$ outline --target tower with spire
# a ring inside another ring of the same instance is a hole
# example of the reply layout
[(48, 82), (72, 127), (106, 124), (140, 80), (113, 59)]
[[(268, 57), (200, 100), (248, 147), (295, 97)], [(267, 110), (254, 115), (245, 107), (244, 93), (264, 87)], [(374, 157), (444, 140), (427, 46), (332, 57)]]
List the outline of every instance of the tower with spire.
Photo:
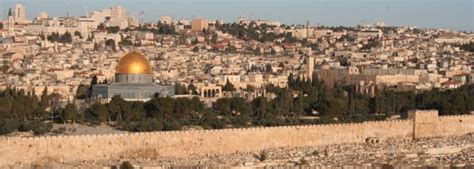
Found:
[(7, 23), (8, 33), (9, 35), (13, 35), (14, 27), (14, 18), (13, 13), (11, 8), (9, 8), (7, 19)]
[(11, 8), (9, 8), (8, 14), (8, 18), (9, 17), (13, 16)]

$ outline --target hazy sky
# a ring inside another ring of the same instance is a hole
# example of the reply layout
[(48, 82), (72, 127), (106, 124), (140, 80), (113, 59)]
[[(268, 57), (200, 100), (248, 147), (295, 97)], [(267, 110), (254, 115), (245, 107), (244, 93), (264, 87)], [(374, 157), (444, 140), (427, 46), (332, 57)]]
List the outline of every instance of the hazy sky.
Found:
[(187, 18), (202, 17), (212, 19), (221, 19), (227, 21), (236, 21), (239, 16), (255, 19), (265, 19), (276, 20), (290, 24), (296, 24), (305, 23), (308, 19), (312, 25), (318, 24), (335, 26), (339, 25), (352, 26), (362, 23), (373, 23), (377, 21), (384, 21), (388, 25), (414, 25), (419, 27), (442, 28), (447, 28), (470, 31), (474, 31), (474, 0), (0, 0), (1, 18), (5, 17), (9, 7), (13, 7), (15, 3), (22, 2), (26, 7), (28, 17), (32, 18), (42, 11), (46, 11), (51, 16), (65, 16), (67, 9), (72, 16), (85, 15), (86, 5), (89, 12), (118, 4), (124, 6), (132, 16), (143, 10), (146, 14), (145, 21), (157, 21), (161, 15), (169, 15), (175, 18)]

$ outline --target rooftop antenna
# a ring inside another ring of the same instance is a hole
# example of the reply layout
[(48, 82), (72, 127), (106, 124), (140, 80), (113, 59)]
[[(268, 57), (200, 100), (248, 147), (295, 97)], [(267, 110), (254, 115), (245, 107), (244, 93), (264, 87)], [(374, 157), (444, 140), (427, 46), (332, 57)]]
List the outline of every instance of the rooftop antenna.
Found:
[(86, 4), (84, 8), (85, 8), (85, 15), (88, 19), (89, 18), (89, 14), (88, 9)]
[(141, 11), (133, 14), (136, 15), (138, 17), (139, 21), (139, 25), (144, 25), (144, 18), (149, 15), (144, 11), (143, 10)]
[(66, 5), (66, 18), (69, 18), (69, 8), (70, 2), (71, 1), (67, 0)]
[[(195, 19), (196, 19), (197, 15), (196, 17), (196, 13), (193, 13), (191, 16), (191, 21)], [(197, 11), (198, 15), (200, 12), (198, 9)]]
[(306, 39), (310, 38), (309, 37), (309, 23), (310, 25), (309, 20), (307, 20), (306, 23)]
[(139, 12), (138, 15), (140, 18), (140, 25), (144, 25), (144, 19), (145, 13), (143, 10)]
[(85, 0), (83, 0), (84, 5), (85, 15), (88, 19), (89, 18), (89, 14), (87, 4), (86, 5)]
[(2, 12), (0, 16), (2, 16), (2, 18), (6, 18), (4, 16), (7, 12), (6, 8), (4, 8), (3, 1), (0, 1), (0, 7), (2, 11), (5, 11), (3, 12)]
[(171, 12), (170, 15), (171, 16), (173, 21), (172, 22), (178, 21), (178, 16), (173, 12)]

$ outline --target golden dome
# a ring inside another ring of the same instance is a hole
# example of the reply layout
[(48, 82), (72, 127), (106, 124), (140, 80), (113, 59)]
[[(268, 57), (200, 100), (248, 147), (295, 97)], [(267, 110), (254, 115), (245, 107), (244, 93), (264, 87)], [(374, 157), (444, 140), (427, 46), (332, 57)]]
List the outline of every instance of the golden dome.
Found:
[(152, 71), (149, 61), (142, 55), (136, 51), (132, 51), (121, 58), (118, 63), (116, 67), (116, 73), (131, 74), (150, 74)]

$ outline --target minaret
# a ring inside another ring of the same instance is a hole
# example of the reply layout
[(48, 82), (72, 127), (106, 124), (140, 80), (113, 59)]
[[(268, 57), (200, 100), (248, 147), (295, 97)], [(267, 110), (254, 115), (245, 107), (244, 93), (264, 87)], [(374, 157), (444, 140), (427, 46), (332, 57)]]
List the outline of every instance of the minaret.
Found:
[(312, 81), (313, 74), (314, 68), (314, 57), (312, 55), (308, 55), (307, 60), (308, 58), (307, 63), (307, 75), (308, 79)]

